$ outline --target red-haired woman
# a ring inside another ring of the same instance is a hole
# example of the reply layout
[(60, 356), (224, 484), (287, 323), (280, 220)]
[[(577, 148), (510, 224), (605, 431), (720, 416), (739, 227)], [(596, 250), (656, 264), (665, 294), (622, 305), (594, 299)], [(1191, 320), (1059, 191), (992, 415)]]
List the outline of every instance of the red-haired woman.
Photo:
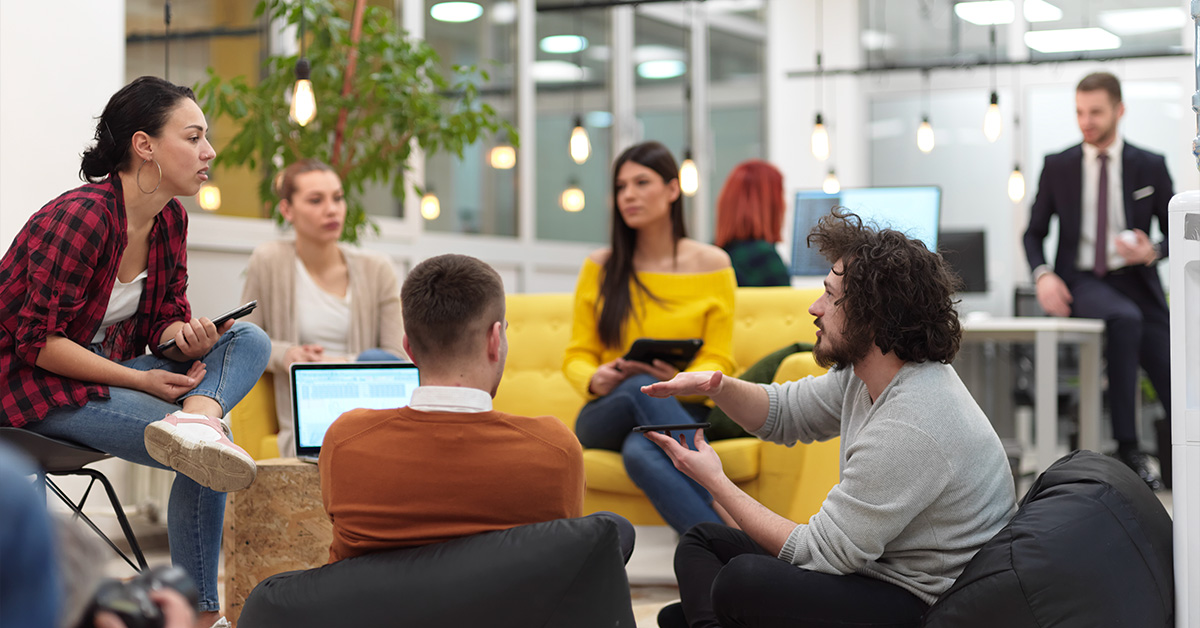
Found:
[(727, 178), (718, 199), (715, 243), (729, 254), (736, 276), (738, 286), (790, 286), (789, 270), (777, 253), (775, 245), (780, 242), (784, 207), (782, 175), (777, 168), (765, 161), (755, 159), (742, 162), (733, 169)]

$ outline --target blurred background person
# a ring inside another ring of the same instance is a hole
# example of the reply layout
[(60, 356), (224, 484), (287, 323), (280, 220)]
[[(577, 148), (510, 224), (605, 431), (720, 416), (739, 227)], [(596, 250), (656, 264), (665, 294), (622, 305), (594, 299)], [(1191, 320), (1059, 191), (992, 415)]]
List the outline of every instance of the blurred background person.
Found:
[(783, 196), (783, 177), (777, 168), (764, 160), (752, 159), (739, 164), (729, 173), (717, 201), (717, 218), (715, 244), (726, 251), (734, 269), (738, 286), (790, 286), (789, 271), (777, 252), (776, 246), (781, 240), (784, 207)]
[(279, 211), (294, 230), (294, 239), (266, 242), (255, 248), (248, 265), (242, 301), (258, 300), (258, 308), (244, 320), (258, 324), (271, 337), (271, 356), (266, 369), (275, 374), (274, 388), (279, 429), (278, 442), (281, 457), (293, 456), (295, 449), (288, 368), (294, 362), (348, 361), (387, 361), (407, 359), (401, 342), (403, 331), (398, 278), (388, 257), (339, 244), (347, 211), (341, 180), (329, 165), (317, 159), (308, 159), (289, 165), (277, 178), (276, 191), (280, 198)]

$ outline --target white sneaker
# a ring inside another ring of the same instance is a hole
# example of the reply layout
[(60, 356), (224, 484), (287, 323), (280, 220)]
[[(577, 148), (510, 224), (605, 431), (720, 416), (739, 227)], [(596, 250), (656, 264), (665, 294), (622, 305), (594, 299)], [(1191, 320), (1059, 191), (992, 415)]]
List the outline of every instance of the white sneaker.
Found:
[(227, 437), (219, 420), (211, 417), (177, 411), (149, 425), (144, 430), (144, 440), (147, 451), (153, 459), (185, 475), (203, 486), (219, 492), (229, 492), (243, 489), (253, 484), (257, 471), (256, 464), (251, 456)]
[(210, 628), (232, 628), (232, 624), (222, 615)]

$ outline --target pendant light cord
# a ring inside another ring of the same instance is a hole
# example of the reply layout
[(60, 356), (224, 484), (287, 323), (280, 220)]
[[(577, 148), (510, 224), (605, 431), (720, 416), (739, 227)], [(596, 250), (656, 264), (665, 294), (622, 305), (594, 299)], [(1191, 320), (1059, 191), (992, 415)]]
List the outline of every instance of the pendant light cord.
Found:
[(170, 46), (171, 34), (170, 30), (171, 16), (171, 5), (170, 0), (165, 0), (164, 7), (164, 27), (165, 31), (164, 50), (164, 80), (169, 80), (170, 54)]

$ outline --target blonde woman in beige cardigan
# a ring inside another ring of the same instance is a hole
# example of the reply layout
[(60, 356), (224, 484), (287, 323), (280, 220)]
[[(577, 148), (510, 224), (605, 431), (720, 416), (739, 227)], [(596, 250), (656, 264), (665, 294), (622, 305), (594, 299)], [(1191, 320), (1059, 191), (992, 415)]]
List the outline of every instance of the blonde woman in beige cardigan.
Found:
[(258, 325), (271, 337), (272, 350), (267, 370), (274, 374), (280, 455), (294, 455), (294, 439), (288, 367), (294, 362), (407, 359), (401, 340), (403, 331), (398, 282), (393, 266), (387, 257), (338, 244), (347, 211), (340, 179), (327, 164), (311, 158), (286, 167), (277, 182), (281, 213), (293, 228), (294, 240), (268, 242), (258, 246), (250, 258), (242, 302), (258, 299), (258, 308), (245, 319)]

